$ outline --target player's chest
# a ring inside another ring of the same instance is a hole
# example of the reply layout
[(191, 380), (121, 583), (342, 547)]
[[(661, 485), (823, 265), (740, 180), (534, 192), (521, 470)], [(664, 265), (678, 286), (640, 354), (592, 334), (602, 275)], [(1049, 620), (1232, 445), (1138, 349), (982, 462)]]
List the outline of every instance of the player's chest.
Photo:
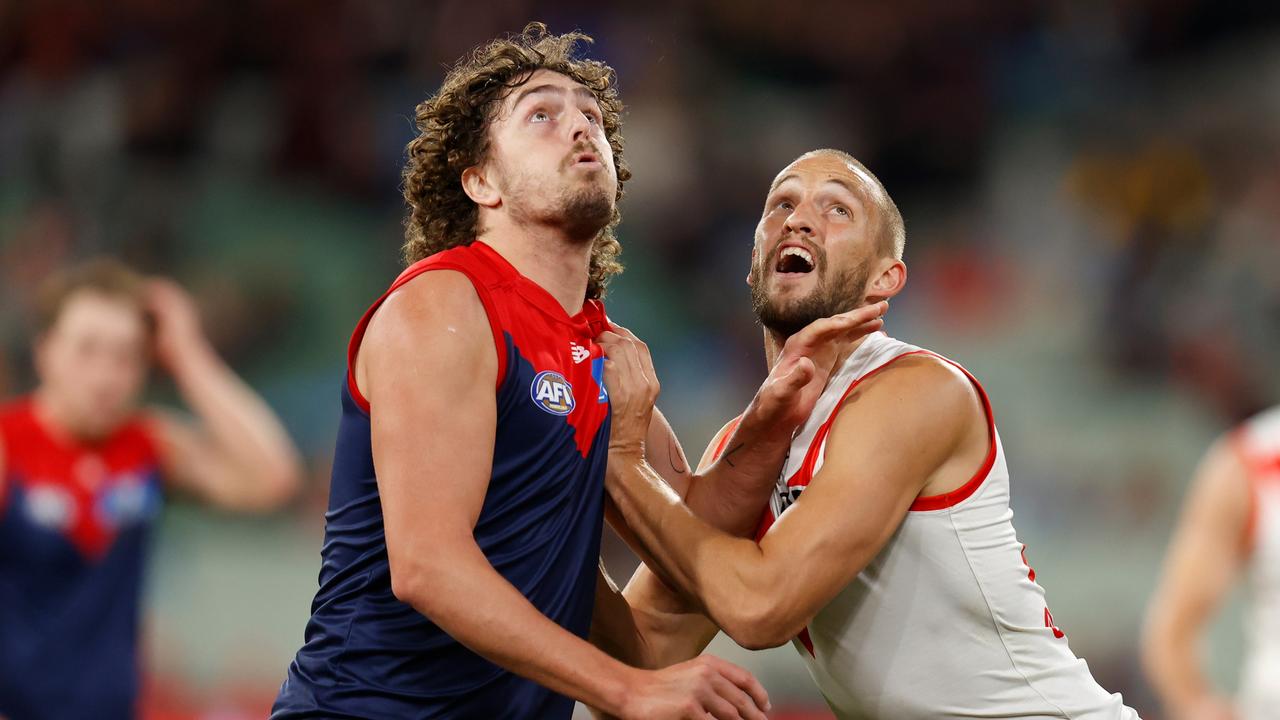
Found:
[(560, 435), (566, 428), (572, 432), (584, 456), (589, 450), (593, 439), (609, 414), (608, 396), (603, 377), (604, 354), (600, 346), (583, 336), (559, 331), (553, 326), (542, 328), (542, 333), (523, 333), (512, 338), (506, 378), (503, 383), (499, 422), (517, 425), (520, 431), (535, 437)]
[(0, 534), (9, 548), (22, 548), (22, 555), (33, 561), (55, 563), (69, 554), (91, 559), (103, 555), (120, 534), (149, 523), (159, 511), (162, 501), (158, 469), (152, 461), (123, 461), (108, 454), (84, 452), (70, 455), (47, 454), (29, 458), (15, 457), (5, 482), (7, 495), (0, 518)]

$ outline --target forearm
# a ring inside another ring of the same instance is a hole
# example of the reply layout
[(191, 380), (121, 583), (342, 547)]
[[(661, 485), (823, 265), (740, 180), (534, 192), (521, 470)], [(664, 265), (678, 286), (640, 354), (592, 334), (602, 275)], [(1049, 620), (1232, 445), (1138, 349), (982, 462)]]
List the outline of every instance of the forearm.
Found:
[(655, 573), (642, 563), (637, 569), (622, 594), (632, 611), (643, 642), (645, 667), (663, 667), (687, 660), (700, 654), (720, 630), (697, 603), (671, 590)]
[(293, 491), (298, 481), (300, 464), (294, 447), (283, 426), (266, 403), (233, 372), (206, 342), (186, 347), (180, 361), (174, 363), (172, 370), (175, 382), (185, 402), (198, 419), (205, 434), (209, 437), (217, 451), (236, 471), (255, 496), (283, 499)]
[(713, 528), (695, 516), (679, 497), (645, 462), (618, 462), (607, 485), (611, 498), (631, 529), (645, 563), (658, 571), (671, 588), (699, 605), (716, 624), (733, 634), (731, 629), (747, 623), (755, 614), (769, 582), (770, 569), (758, 545), (750, 540), (734, 537)]
[(614, 714), (619, 713), (635, 670), (612, 658), (547, 618), (489, 564), (477, 547), (452, 549), (448, 562), (429, 563), (410, 570), (417, 580), (406, 579), (396, 594), (473, 651), (507, 669), (562, 694)]
[(749, 407), (742, 420), (724, 446), (724, 450), (711, 466), (694, 476), (684, 498), (686, 505), (700, 518), (710, 525), (733, 535), (748, 536), (754, 533), (783, 466), (791, 441), (791, 428), (772, 425), (756, 420), (753, 408)]
[[(752, 420), (756, 415), (750, 409), (725, 442), (725, 461), (713, 464), (692, 477), (681, 473), (682, 483), (673, 482), (670, 475), (663, 476), (693, 513), (713, 527), (741, 537), (753, 535), (790, 443), (790, 434)], [(600, 636), (600, 642), (618, 648), (617, 633), (634, 633), (635, 639), (630, 647), (644, 667), (662, 667), (697, 656), (719, 631), (719, 627), (705, 615), (700, 605), (670, 588), (648, 566), (640, 564), (624, 591), (631, 624), (628, 628), (611, 629)], [(668, 454), (674, 454), (670, 447), (675, 440), (665, 419), (657, 423), (666, 439)], [(622, 522), (621, 526), (632, 544), (639, 544)], [(647, 451), (646, 458), (652, 465), (653, 457)]]

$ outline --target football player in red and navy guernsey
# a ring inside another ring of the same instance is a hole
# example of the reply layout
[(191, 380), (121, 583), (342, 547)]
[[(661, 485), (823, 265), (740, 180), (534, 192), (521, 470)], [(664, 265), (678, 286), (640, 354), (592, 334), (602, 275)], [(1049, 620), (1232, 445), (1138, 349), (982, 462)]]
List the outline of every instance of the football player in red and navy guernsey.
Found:
[[(140, 595), (149, 532), (167, 489), (186, 491), (217, 506), (237, 510), (269, 510), (292, 497), (301, 480), (297, 453), (275, 415), (217, 356), (200, 330), (196, 308), (185, 292), (167, 280), (147, 280), (116, 262), (99, 259), (50, 278), (42, 296), (34, 358), (39, 384), (30, 395), (0, 405), (0, 716), (14, 720), (134, 718), (139, 662), (137, 647)], [(152, 349), (195, 416), (194, 422), (171, 412), (138, 407)]]
[[(319, 583), (304, 641), (282, 684), (272, 718), (446, 718), (563, 720), (571, 716), (574, 698), (614, 716), (635, 720), (763, 718), (768, 696), (748, 672), (710, 656), (665, 668), (663, 618), (633, 612), (598, 567), (611, 411), (603, 376), (608, 362), (597, 340), (610, 326), (600, 299), (607, 279), (617, 271), (616, 204), (629, 173), (623, 161), (618, 100), (610, 67), (575, 56), (581, 33), (554, 36), (536, 23), (517, 36), (492, 42), (450, 71), (438, 93), (417, 108), (418, 137), (409, 146), (404, 192), (411, 209), (405, 255), (411, 264), (359, 322), (350, 345)], [(655, 412), (647, 455), (705, 516), (736, 515), (734, 487), (777, 474), (794, 426), (791, 406), (815, 399), (801, 391), (825, 383), (809, 353), (827, 337), (871, 332), (880, 325), (874, 309), (817, 326), (758, 393), (725, 460), (695, 479), (665, 420)]]

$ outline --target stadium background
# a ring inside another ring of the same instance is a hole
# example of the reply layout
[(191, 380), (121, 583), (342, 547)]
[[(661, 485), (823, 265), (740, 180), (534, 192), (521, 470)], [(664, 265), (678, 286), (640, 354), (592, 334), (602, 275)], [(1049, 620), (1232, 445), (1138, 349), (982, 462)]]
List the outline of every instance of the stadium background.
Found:
[[(33, 288), (52, 268), (102, 252), (175, 277), (195, 292), (218, 349), (275, 405), (309, 460), (309, 485), (287, 513), (267, 518), (231, 518), (174, 499), (154, 543), (147, 622), (147, 718), (260, 718), (300, 641), (315, 583), (345, 341), (358, 315), (397, 272), (402, 210), (398, 178), (414, 105), (435, 89), (446, 67), (472, 45), (535, 19), (596, 35), (593, 54), (618, 68), (626, 114), (627, 156), (635, 173), (622, 208), (626, 272), (611, 288), (610, 313), (649, 341), (664, 385), (660, 403), (693, 456), (763, 377), (760, 343), (743, 284), (754, 223), (773, 173), (802, 151), (827, 145), (852, 151), (880, 175), (906, 215), (910, 283), (889, 314), (890, 333), (951, 355), (983, 379), (994, 403), (1013, 475), (1014, 520), (1060, 626), (1102, 683), (1150, 718), (1159, 716), (1135, 659), (1140, 622), (1180, 498), (1198, 456), (1217, 432), (1277, 398), (1280, 351), (1280, 48), (1276, 6), (1193, 0), (1098, 2), (778, 2), (722, 0), (702, 3), (306, 2), (0, 0), (0, 395), (30, 388), (29, 327)], [(785, 717), (807, 717), (822, 704), (791, 647), (752, 655), (720, 642), (718, 651), (758, 672)], [(1210, 650), (1215, 678), (1232, 688), (1243, 642), (1236, 609), (1217, 625)], [(614, 542), (608, 562), (622, 576), (634, 560)], [(152, 399), (171, 402), (174, 392), (161, 381)]]

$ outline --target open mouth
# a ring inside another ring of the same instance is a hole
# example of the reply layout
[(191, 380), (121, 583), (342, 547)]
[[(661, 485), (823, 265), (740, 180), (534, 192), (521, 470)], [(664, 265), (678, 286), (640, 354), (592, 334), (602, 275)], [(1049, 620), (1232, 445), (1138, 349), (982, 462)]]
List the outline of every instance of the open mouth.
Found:
[(583, 152), (574, 156), (574, 165), (591, 164), (600, 165), (601, 163), (599, 158), (595, 153), (589, 152)]
[(812, 254), (806, 248), (795, 246), (787, 246), (780, 253), (775, 268), (775, 273), (799, 275), (812, 272), (815, 266)]

